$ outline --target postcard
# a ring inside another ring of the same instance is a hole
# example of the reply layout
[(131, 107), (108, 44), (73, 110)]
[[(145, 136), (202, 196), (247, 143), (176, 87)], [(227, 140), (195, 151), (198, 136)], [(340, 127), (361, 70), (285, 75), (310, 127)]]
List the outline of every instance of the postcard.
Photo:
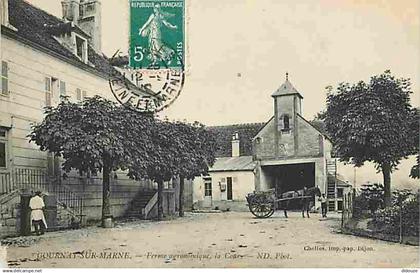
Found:
[(417, 272), (419, 265), (419, 111), (420, 5), (418, 1), (244, 0), (1, 0), (0, 183), (0, 265), (6, 273), (27, 268), (42, 270), (112, 268), (227, 268), (314, 269), (327, 268), (376, 269), (392, 268), (401, 272)]

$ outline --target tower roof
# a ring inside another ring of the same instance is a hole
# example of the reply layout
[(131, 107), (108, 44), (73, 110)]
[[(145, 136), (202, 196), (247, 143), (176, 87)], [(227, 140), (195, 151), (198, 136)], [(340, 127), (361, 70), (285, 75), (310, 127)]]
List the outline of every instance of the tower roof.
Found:
[(286, 80), (272, 95), (272, 97), (284, 96), (289, 95), (297, 95), (301, 98), (303, 98), (303, 97), (290, 82), (288, 79), (288, 73), (286, 73)]

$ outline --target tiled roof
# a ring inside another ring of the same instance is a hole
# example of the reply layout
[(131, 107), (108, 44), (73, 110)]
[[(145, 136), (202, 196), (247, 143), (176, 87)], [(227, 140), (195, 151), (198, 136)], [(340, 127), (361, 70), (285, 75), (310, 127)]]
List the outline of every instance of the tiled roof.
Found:
[(280, 96), (297, 94), (299, 97), (303, 98), (302, 96), (290, 82), (287, 78), (286, 80), (272, 95), (272, 97)]
[(241, 124), (221, 126), (211, 126), (207, 127), (209, 131), (213, 132), (216, 137), (217, 146), (216, 157), (230, 157), (232, 154), (232, 144), (231, 146), (232, 135), (236, 132), (238, 132), (240, 143), (240, 156), (248, 156), (252, 155), (252, 139), (257, 133), (266, 123), (250, 123), (248, 124)]
[[(18, 37), (31, 42), (43, 48), (53, 52), (64, 58), (74, 64), (83, 68), (89, 69), (99, 73), (104, 77), (107, 77), (111, 74), (118, 73), (110, 64), (108, 59), (104, 56), (95, 52), (89, 45), (88, 50), (88, 60), (92, 65), (85, 64), (81, 61), (69, 50), (58, 42), (51, 33), (51, 27), (65, 23), (62, 20), (22, 0), (9, 0), (9, 19), (10, 23), (13, 27), (17, 28), (17, 32), (12, 31)], [(11, 30), (4, 33), (12, 33)]]
[(251, 171), (255, 168), (255, 164), (252, 159), (252, 156), (240, 156), (238, 157), (224, 157), (218, 158), (214, 164), (210, 169), (209, 171), (211, 172), (220, 171)]

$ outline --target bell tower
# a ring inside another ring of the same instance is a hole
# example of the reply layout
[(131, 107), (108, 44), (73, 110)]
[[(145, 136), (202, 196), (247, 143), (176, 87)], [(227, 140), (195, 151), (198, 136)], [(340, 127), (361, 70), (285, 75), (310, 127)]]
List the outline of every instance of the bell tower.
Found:
[(296, 155), (298, 147), (298, 137), (297, 114), (301, 115), (302, 96), (290, 82), (288, 73), (286, 73), (286, 80), (272, 95), (274, 102), (274, 112), (275, 124), (274, 137), (276, 145), (275, 149), (276, 157), (286, 157)]
[(72, 22), (76, 25), (91, 37), (89, 41), (90, 45), (94, 48), (96, 52), (101, 52), (101, 41), (102, 37), (101, 18), (101, 4), (99, 0), (64, 0), (61, 2), (62, 8), (63, 18), (65, 22)]

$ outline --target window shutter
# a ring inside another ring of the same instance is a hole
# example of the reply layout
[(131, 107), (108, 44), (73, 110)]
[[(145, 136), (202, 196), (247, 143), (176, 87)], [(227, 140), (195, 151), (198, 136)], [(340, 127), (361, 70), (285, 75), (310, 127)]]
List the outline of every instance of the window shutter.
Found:
[(45, 79), (45, 104), (47, 107), (51, 106), (51, 78), (47, 77)]
[(1, 92), (3, 95), (7, 95), (9, 93), (8, 84), (8, 63), (4, 61), (2, 61), (2, 65), (1, 84)]
[(45, 91), (47, 92), (51, 92), (51, 78), (47, 77), (45, 79)]
[(76, 91), (76, 99), (79, 101), (83, 100), (82, 99), (82, 93), (81, 89), (77, 88)]
[(84, 89), (82, 92), (82, 100), (86, 98), (87, 97), (87, 93)]
[(66, 96), (66, 83), (64, 81), (60, 81), (60, 96)]
[(47, 107), (51, 106), (51, 94), (50, 92), (46, 92), (45, 94), (46, 96), (45, 101), (46, 99), (46, 105)]

